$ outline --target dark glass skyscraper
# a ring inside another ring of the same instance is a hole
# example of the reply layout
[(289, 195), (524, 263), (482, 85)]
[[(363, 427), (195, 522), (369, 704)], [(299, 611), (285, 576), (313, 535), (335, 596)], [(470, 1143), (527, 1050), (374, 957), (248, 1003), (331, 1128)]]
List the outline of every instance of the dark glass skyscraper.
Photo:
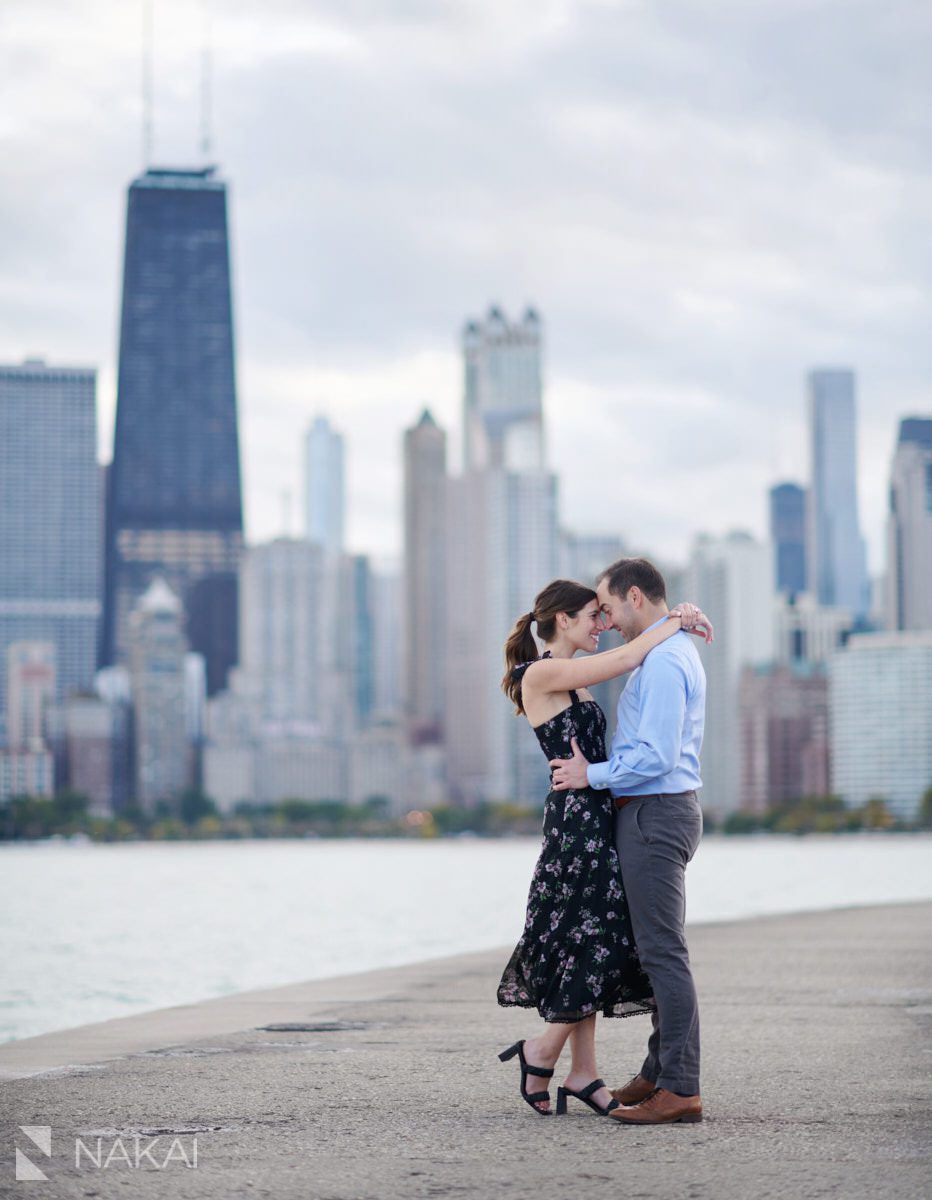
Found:
[(796, 484), (787, 482), (774, 486), (770, 491), (770, 534), (775, 556), (775, 579), (777, 590), (790, 595), (795, 595), (806, 591), (806, 494), (804, 489)]
[(149, 170), (131, 183), (128, 194), (115, 443), (107, 490), (107, 552), (101, 663), (127, 662), (128, 613), (156, 575), (163, 576), (184, 601), (186, 635), (191, 648), (205, 656), (209, 694), (221, 689), (237, 652), (237, 566), (242, 544), (242, 518), (225, 184), (205, 170)]

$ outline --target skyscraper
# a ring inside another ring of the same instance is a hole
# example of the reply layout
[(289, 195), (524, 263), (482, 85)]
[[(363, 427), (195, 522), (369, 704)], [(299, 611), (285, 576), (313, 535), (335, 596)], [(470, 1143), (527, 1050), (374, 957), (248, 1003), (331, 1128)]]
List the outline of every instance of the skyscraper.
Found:
[(14, 642), (7, 647), (7, 742), (12, 749), (43, 748), (46, 734), (46, 715), (55, 698), (55, 646), (49, 642)]
[(404, 434), (404, 567), (403, 580), (405, 712), (415, 741), (438, 740), (442, 729), (445, 699), (446, 636), (445, 565), (447, 531), (446, 514), (446, 435), (426, 409), (415, 426)]
[(323, 630), (322, 623), (323, 552), (319, 546), (298, 539), (278, 539), (270, 543), (247, 547), (240, 566), (240, 652), (238, 672), (249, 694), (255, 698), (262, 721), (279, 724), (297, 723), (319, 725), (324, 718), (321, 660)]
[(182, 603), (162, 578), (156, 578), (130, 614), (127, 633), (133, 704), (135, 773), (134, 800), (143, 811), (151, 813), (159, 802), (175, 803), (191, 780), (191, 758), (186, 726), (185, 691), (185, 657), (187, 647), (182, 629)]
[(867, 613), (869, 604), (865, 549), (858, 518), (855, 389), (855, 376), (849, 369), (820, 369), (811, 371), (808, 377), (811, 454), (811, 476), (808, 539), (808, 585), (820, 604), (848, 608), (856, 617)]
[(374, 652), (373, 687), (373, 714), (376, 720), (393, 720), (400, 717), (403, 706), (403, 654), (399, 632), (403, 629), (402, 604), (402, 575), (395, 568), (383, 568), (372, 572), (372, 612)]
[(548, 769), (536, 738), (523, 717), (517, 718), (501, 689), (504, 644), (516, 619), (531, 608), (536, 594), (558, 573), (558, 493), (556, 476), (545, 471), (516, 472), (492, 469), (470, 472), (450, 481), (448, 503), (449, 531), (447, 566), (448, 661), (456, 667), (448, 672), (445, 735), (451, 791), (458, 801), (468, 804), (484, 800), (541, 805), (548, 790)]
[(891, 471), (890, 496), (887, 541), (887, 581), (886, 624), (890, 629), (909, 630), (932, 630), (932, 418), (905, 418), (900, 425), (899, 436)]
[(229, 667), (236, 661), (237, 566), (242, 544), (242, 521), (227, 220), (226, 187), (210, 167), (199, 170), (149, 170), (131, 183), (128, 194), (116, 425), (107, 501), (107, 555), (101, 661), (106, 664), (126, 661), (128, 615), (156, 575), (163, 576), (183, 600), (186, 635), (192, 649), (205, 656), (208, 693), (223, 687)]
[(513, 719), (500, 688), (504, 643), (516, 618), (530, 607), (537, 592), (556, 575), (560, 552), (557, 479), (545, 466), (540, 316), (529, 307), (519, 323), (509, 323), (499, 308), (491, 307), (485, 321), (468, 321), (463, 330), (464, 404), (464, 473), (448, 484), (446, 577), (447, 661), (457, 665), (446, 677), (445, 740), (450, 788), (455, 799), (468, 804), (480, 800), (509, 800), (540, 805), (547, 791), (548, 771), (527, 721)]
[(773, 559), (771, 547), (738, 530), (723, 537), (701, 536), (696, 540), (687, 572), (685, 595), (698, 597), (715, 622), (716, 635), (714, 647), (700, 647), (707, 676), (707, 704), (705, 733), (701, 754), (702, 806), (720, 813), (733, 811), (743, 806), (739, 684), (743, 667), (770, 663), (774, 656)]
[(846, 647), (829, 661), (832, 790), (854, 808), (873, 797), (884, 798), (893, 814), (905, 820), (915, 820), (924, 793), (932, 781), (932, 631), (898, 631), (853, 635)]
[(826, 665), (797, 660), (791, 664), (766, 664), (743, 668), (739, 688), (739, 724), (737, 733), (741, 742), (741, 806), (744, 811), (764, 812), (769, 806), (810, 796), (825, 796), (829, 791), (828, 679)]
[(489, 309), (485, 321), (471, 320), (466, 323), (462, 336), (464, 363), (464, 466), (466, 470), (487, 468), (542, 469), (545, 461), (542, 401), (541, 321), (534, 308), (527, 308), (520, 322), (510, 323), (497, 306)]
[(806, 491), (801, 487), (789, 481), (772, 487), (769, 492), (770, 510), (770, 537), (775, 556), (776, 587), (778, 591), (791, 596), (795, 596), (806, 591)]
[(336, 623), (327, 625), (324, 636), (335, 645), (336, 655), (332, 661), (336, 669), (332, 693), (325, 702), (334, 733), (351, 740), (358, 730), (367, 726), (372, 715), (375, 677), (375, 624), (372, 617), (372, 575), (369, 558), (364, 555), (343, 554), (338, 561), (336, 571), (338, 606)]
[(49, 366), (35, 358), (19, 366), (0, 366), (0, 710), (5, 705), (7, 648), (13, 642), (49, 642), (54, 648), (56, 699), (63, 700), (70, 692), (89, 687), (93, 679), (100, 612), (100, 477), (96, 459), (95, 374), (94, 370)]
[(344, 438), (332, 429), (326, 417), (318, 416), (305, 434), (305, 525), (307, 539), (320, 545), (329, 558), (343, 551), (345, 514)]

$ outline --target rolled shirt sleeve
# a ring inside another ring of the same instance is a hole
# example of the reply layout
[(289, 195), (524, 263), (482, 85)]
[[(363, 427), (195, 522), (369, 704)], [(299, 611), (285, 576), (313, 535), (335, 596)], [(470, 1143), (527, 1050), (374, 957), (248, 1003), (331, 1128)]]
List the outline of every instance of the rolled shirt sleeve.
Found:
[(687, 699), (687, 679), (682, 665), (674, 656), (651, 653), (644, 661), (639, 674), (639, 718), (635, 734), (619, 738), (617, 732), (607, 761), (590, 764), (587, 770), (588, 783), (594, 788), (609, 789), (618, 794), (669, 774), (680, 760)]

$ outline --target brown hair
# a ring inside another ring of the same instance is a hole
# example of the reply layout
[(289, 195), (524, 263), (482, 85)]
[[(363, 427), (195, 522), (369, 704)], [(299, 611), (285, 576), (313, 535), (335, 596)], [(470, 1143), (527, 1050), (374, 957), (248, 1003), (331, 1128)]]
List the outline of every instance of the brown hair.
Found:
[(512, 678), (512, 671), (517, 665), (537, 660), (539, 656), (536, 642), (531, 632), (531, 625), (536, 621), (538, 635), (544, 643), (551, 641), (556, 634), (556, 617), (560, 612), (575, 616), (584, 606), (597, 597), (594, 589), (574, 581), (558, 579), (548, 584), (536, 597), (531, 611), (518, 619), (505, 645), (505, 672), (501, 685), (504, 692), (514, 702), (517, 715), (524, 713), (521, 695), (521, 680)]
[(632, 587), (637, 586), (650, 602), (655, 604), (666, 601), (666, 587), (662, 574), (652, 563), (642, 558), (623, 558), (612, 564), (600, 573), (597, 582), (607, 581), (608, 591), (623, 601)]

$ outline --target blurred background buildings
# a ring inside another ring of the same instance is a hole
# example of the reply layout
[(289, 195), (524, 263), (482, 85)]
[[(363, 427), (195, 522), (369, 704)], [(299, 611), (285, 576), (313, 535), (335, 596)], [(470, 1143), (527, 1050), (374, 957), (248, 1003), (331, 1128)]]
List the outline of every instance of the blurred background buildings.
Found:
[[(514, 718), (500, 690), (503, 640), (542, 586), (558, 573), (591, 582), (600, 569), (629, 551), (651, 556), (650, 546), (628, 546), (620, 510), (617, 535), (563, 527), (558, 476), (548, 461), (543, 320), (533, 307), (513, 321), (497, 305), (462, 328), (462, 463), (451, 467), (446, 429), (414, 404), (402, 444), (383, 448), (403, 461), (403, 557), (397, 569), (353, 552), (345, 545), (347, 446), (326, 415), (309, 411), (304, 446), (281, 448), (302, 463), (303, 532), (246, 546), (243, 537), (226, 187), (212, 170), (148, 170), (129, 187), (119, 353), (118, 404), (112, 463), (102, 470), (96, 460), (95, 370), (31, 360), (0, 368), (0, 800), (72, 789), (89, 797), (93, 813), (170, 810), (187, 794), (207, 794), (222, 810), (289, 799), (381, 804), (398, 814), (446, 803), (468, 807), (487, 800), (542, 805), (548, 772), (527, 722)], [(703, 801), (710, 812), (756, 811), (804, 796), (837, 793), (852, 807), (878, 796), (908, 820), (932, 781), (932, 416), (904, 415), (890, 472), (886, 577), (871, 591), (858, 511), (856, 378), (852, 368), (812, 369), (805, 382), (811, 468), (808, 480), (776, 480), (769, 490), (769, 539), (737, 529), (697, 536), (686, 562), (664, 564), (671, 600), (698, 601), (716, 622), (716, 644), (702, 650), (709, 681)], [(598, 689), (611, 726), (621, 680)]]

